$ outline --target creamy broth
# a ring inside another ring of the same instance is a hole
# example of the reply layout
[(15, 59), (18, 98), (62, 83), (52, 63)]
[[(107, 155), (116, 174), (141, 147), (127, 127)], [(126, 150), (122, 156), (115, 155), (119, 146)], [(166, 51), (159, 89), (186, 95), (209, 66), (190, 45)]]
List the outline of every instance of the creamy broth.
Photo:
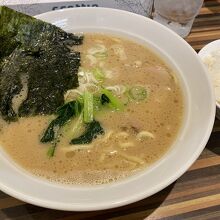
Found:
[[(90, 69), (94, 67), (102, 68), (108, 75), (103, 86), (111, 88), (116, 85), (125, 85), (129, 87), (136, 85), (141, 85), (145, 87), (147, 91), (147, 98), (142, 101), (131, 101), (120, 111), (116, 111), (108, 110), (100, 112), (95, 115), (95, 119), (100, 122), (105, 131), (105, 135), (100, 135), (90, 144), (81, 146), (75, 145), (69, 145), (70, 138), (62, 137), (58, 143), (54, 157), (48, 159), (47, 152), (50, 145), (39, 142), (43, 132), (48, 125), (53, 116), (39, 116), (19, 119), (19, 121), (8, 124), (4, 122), (1, 123), (0, 143), (4, 149), (16, 163), (33, 174), (56, 182), (68, 184), (100, 184), (112, 182), (131, 175), (146, 168), (159, 159), (167, 152), (176, 138), (182, 122), (184, 101), (180, 86), (173, 70), (151, 51), (145, 47), (134, 42), (121, 38), (113, 37), (100, 34), (85, 34), (84, 43), (77, 48), (81, 53), (81, 65), (83, 69)], [(97, 48), (105, 51), (100, 56), (96, 57), (92, 55)], [(100, 45), (104, 45), (104, 49), (100, 49)], [(107, 56), (101, 57), (107, 52)]]

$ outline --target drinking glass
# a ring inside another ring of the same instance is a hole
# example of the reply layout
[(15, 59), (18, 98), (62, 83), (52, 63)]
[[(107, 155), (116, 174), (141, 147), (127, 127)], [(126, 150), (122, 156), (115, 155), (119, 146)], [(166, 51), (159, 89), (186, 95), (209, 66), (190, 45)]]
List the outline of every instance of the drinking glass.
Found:
[(180, 36), (185, 37), (189, 34), (193, 23), (195, 18), (198, 14), (201, 7), (203, 3), (203, 0), (154, 0), (154, 8), (153, 19), (168, 27), (180, 35)]

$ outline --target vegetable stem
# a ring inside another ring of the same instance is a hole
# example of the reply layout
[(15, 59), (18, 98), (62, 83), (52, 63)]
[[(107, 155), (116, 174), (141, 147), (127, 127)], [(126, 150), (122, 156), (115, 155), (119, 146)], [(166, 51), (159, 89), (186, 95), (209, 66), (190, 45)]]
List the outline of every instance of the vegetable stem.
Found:
[(49, 149), (48, 148), (47, 154), (49, 158), (53, 157), (54, 155), (57, 144), (57, 141), (55, 141)]
[(83, 118), (83, 113), (81, 113), (78, 118), (77, 117), (74, 121), (73, 119), (69, 124), (67, 124), (64, 128), (63, 134), (69, 138), (73, 138), (77, 136), (78, 135), (80, 131), (82, 131), (84, 127)]
[(84, 116), (83, 118), (85, 123), (89, 123), (93, 121), (93, 94), (87, 91), (85, 91), (84, 94), (84, 103), (83, 116)]

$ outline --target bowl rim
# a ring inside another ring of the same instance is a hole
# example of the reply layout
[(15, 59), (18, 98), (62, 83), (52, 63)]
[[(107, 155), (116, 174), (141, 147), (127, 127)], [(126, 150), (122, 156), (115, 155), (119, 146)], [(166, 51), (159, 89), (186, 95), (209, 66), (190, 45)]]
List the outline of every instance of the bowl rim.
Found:
[[(126, 199), (120, 201), (120, 203), (116, 202), (112, 202), (111, 204), (106, 203), (100, 204), (98, 208), (95, 204), (87, 207), (79, 206), (76, 204), (69, 204), (69, 205), (62, 203), (54, 201), (53, 202), (40, 199), (34, 197), (29, 195), (26, 195), (8, 187), (9, 186), (3, 185), (0, 181), (0, 189), (6, 193), (12, 196), (21, 200), (35, 205), (59, 210), (74, 211), (85, 211), (100, 210), (118, 207), (132, 203), (140, 200), (150, 196), (154, 194), (163, 189), (172, 183), (182, 175), (194, 162), (198, 157), (205, 147), (211, 133), (214, 122), (215, 110), (215, 102), (211, 102), (212, 106), (211, 107), (211, 112), (209, 117), (210, 119), (207, 127), (206, 132), (202, 138), (200, 145), (188, 161), (178, 170), (174, 174), (168, 178), (162, 183), (158, 184), (152, 189), (150, 193), (147, 190), (136, 195), (131, 197), (128, 196)], [(80, 11), (87, 11), (87, 10), (96, 12), (98, 10), (102, 11), (104, 10), (119, 13), (125, 14), (137, 17), (141, 19), (146, 19), (163, 29), (171, 33), (181, 41), (195, 57), (197, 54), (188, 43), (175, 33), (157, 22), (139, 15), (129, 12), (117, 9), (105, 8), (71, 8), (69, 9), (64, 9), (53, 11), (47, 12), (34, 17), (40, 18), (46, 15), (49, 15), (54, 13), (58, 13), (77, 10)], [(211, 81), (208, 75), (206, 73), (207, 83), (208, 81), (208, 86), (212, 95), (211, 99), (214, 101), (214, 95), (211, 84)], [(201, 60), (197, 58), (197, 60), (203, 68), (205, 73), (206, 72)]]

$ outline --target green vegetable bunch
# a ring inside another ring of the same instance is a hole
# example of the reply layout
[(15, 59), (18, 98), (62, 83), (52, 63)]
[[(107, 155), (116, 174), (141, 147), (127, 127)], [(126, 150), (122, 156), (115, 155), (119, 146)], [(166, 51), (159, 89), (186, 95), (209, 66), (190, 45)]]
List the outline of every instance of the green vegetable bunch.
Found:
[[(83, 94), (78, 96), (75, 100), (70, 101), (65, 104), (57, 109), (56, 113), (57, 117), (51, 121), (48, 127), (45, 131), (41, 139), (41, 143), (46, 143), (50, 142), (52, 145), (48, 152), (48, 156), (50, 157), (54, 156), (55, 149), (59, 140), (60, 136), (63, 135), (71, 138), (70, 144), (88, 144), (92, 142), (98, 135), (102, 135), (105, 133), (104, 130), (99, 122), (95, 120), (95, 115), (97, 112), (108, 108), (114, 111), (122, 111), (126, 105), (113, 92), (106, 88), (104, 88), (103, 83), (105, 79), (105, 75), (103, 71), (98, 68), (92, 70), (93, 75), (98, 83), (94, 86), (98, 87), (98, 91), (92, 92), (85, 88)], [(125, 94), (129, 100), (132, 99), (136, 101), (140, 101), (144, 100), (147, 96), (147, 92), (145, 88), (141, 86), (135, 86), (126, 90)], [(63, 128), (67, 123), (68, 127), (67, 132), (63, 132), (62, 126)], [(76, 136), (81, 130), (85, 130), (79, 134), (81, 135)]]

